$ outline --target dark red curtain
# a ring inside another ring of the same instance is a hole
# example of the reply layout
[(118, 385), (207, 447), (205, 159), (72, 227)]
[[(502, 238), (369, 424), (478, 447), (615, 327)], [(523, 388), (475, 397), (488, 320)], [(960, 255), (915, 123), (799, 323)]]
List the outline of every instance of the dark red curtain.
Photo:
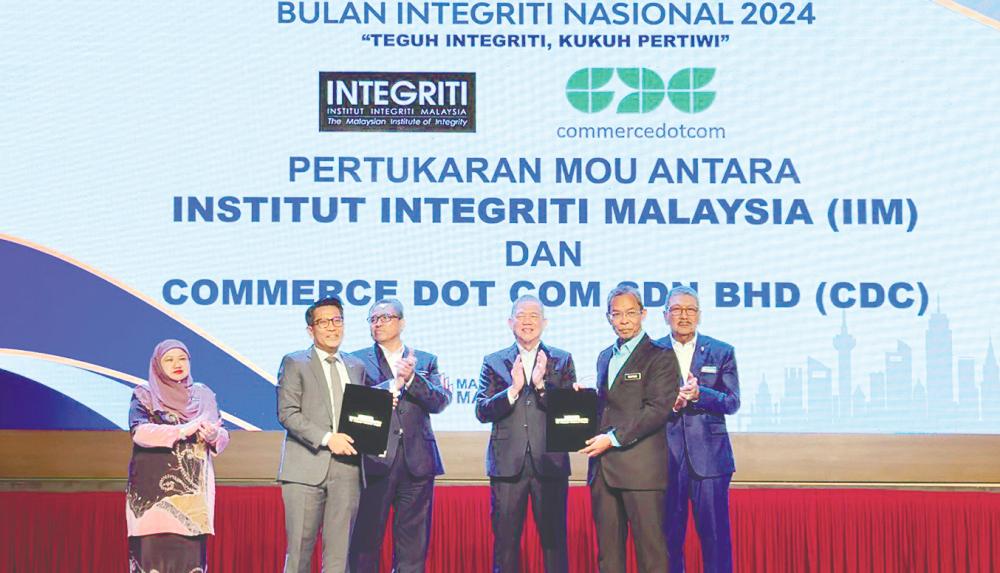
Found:
[[(734, 489), (731, 498), (735, 562), (738, 571), (853, 572), (857, 571), (944, 572), (1000, 572), (1000, 494), (988, 492), (787, 489)], [(102, 573), (127, 571), (123, 492), (48, 493), (44, 492), (1, 492), (0, 503), (0, 571), (7, 573), (68, 571)], [(216, 534), (209, 544), (210, 572), (280, 572), (284, 548), (283, 513), (278, 487), (222, 487), (218, 488)], [(488, 488), (484, 486), (446, 486), (436, 488), (429, 571), (466, 573), (489, 571), (491, 550)], [(596, 573), (596, 549), (587, 488), (572, 487), (568, 523), (571, 572)], [(524, 572), (541, 572), (541, 554), (530, 513), (522, 543)], [(686, 551), (690, 572), (700, 572), (699, 545), (690, 523)], [(391, 542), (386, 541), (384, 570), (388, 570)]]

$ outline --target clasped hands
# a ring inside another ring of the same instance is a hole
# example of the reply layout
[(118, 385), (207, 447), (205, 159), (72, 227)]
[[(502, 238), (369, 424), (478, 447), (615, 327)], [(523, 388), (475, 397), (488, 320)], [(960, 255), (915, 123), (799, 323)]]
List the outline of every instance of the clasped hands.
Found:
[(413, 349), (411, 348), (407, 354), (397, 360), (395, 365), (396, 375), (392, 384), (392, 391), (394, 395), (398, 395), (405, 386), (408, 381), (413, 377), (417, 360)]
[[(544, 351), (539, 349), (536, 356), (534, 368), (531, 373), (531, 381), (534, 387), (540, 391), (544, 391), (544, 377), (547, 366), (547, 357)], [(512, 383), (509, 391), (515, 396), (519, 395), (526, 384), (526, 378), (524, 372), (523, 363), (519, 354), (515, 360), (512, 367), (511, 372)]]
[(673, 406), (673, 411), (678, 411), (687, 406), (689, 402), (696, 402), (700, 396), (700, 392), (698, 383), (698, 379), (689, 373), (685, 384), (681, 387), (677, 398)]
[(196, 419), (180, 426), (180, 438), (183, 440), (196, 433), (203, 440), (209, 443), (214, 443), (218, 438), (220, 429), (222, 428), (222, 420), (215, 422), (202, 419)]

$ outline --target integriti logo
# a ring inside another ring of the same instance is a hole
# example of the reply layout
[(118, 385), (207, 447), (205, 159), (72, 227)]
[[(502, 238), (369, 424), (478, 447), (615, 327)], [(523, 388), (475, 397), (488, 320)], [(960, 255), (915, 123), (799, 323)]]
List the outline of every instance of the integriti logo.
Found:
[(711, 106), (715, 98), (715, 92), (702, 90), (714, 77), (716, 68), (685, 68), (675, 72), (666, 85), (659, 74), (649, 68), (582, 68), (571, 75), (566, 86), (566, 98), (573, 107), (584, 113), (596, 113), (606, 110), (615, 100), (616, 92), (608, 85), (616, 74), (622, 84), (633, 90), (617, 101), (616, 114), (641, 114), (648, 113), (658, 108), (666, 97), (678, 111), (692, 114), (704, 111)]
[(320, 72), (319, 97), (319, 131), (393, 131), (438, 132), (475, 132), (475, 73), (440, 72)]
[(352, 79), (348, 80), (331, 80), (327, 82), (326, 105), (331, 106), (386, 105), (409, 106), (415, 104), (426, 106), (449, 106), (468, 105), (469, 95), (468, 82), (457, 80), (420, 80), (416, 81), (402, 80), (369, 80)]

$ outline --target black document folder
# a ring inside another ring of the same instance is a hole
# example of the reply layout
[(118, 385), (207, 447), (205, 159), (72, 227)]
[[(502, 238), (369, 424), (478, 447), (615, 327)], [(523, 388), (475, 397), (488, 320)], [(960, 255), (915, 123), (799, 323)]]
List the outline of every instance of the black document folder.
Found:
[(578, 391), (571, 389), (551, 389), (546, 392), (547, 425), (546, 430), (546, 447), (548, 452), (573, 452), (583, 448), (587, 439), (594, 437), (598, 429), (597, 410), (597, 394), (595, 389), (585, 389)]
[(393, 406), (392, 394), (386, 390), (351, 384), (345, 387), (337, 431), (348, 435), (354, 440), (353, 447), (360, 453), (379, 455), (386, 452)]

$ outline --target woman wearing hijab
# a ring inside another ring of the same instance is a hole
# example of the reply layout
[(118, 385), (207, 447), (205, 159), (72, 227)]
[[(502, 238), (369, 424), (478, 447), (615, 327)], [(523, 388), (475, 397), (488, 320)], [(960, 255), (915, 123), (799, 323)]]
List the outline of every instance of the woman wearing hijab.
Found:
[(134, 388), (129, 414), (129, 425), (133, 443), (133, 452), (129, 467), (126, 502), (130, 573), (204, 573), (207, 569), (206, 536), (214, 533), (214, 477), (212, 458), (226, 447), (230, 437), (222, 425), (214, 393), (205, 385), (193, 382), (190, 372), (190, 354), (184, 344), (176, 340), (165, 340), (157, 345), (150, 360), (148, 383)]

